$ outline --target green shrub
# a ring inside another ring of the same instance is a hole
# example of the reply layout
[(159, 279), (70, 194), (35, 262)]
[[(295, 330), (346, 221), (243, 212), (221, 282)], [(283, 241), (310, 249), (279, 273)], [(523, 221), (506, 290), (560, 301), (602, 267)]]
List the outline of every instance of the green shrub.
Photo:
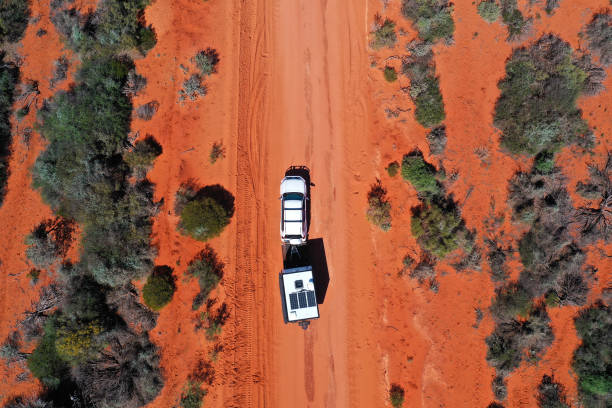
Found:
[(526, 318), (531, 310), (532, 304), (531, 298), (525, 289), (518, 283), (511, 283), (496, 290), (496, 296), (491, 306), (491, 313), (497, 320), (502, 321), (508, 320), (519, 317), (522, 318)]
[(190, 262), (187, 268), (186, 273), (190, 276), (198, 279), (200, 290), (200, 294), (204, 299), (208, 297), (209, 293), (216, 288), (223, 275), (224, 264), (218, 257), (214, 250), (208, 244), (206, 247), (195, 256)]
[(575, 320), (575, 327), (582, 342), (574, 354), (572, 366), (578, 377), (578, 389), (581, 400), (586, 408), (608, 406), (612, 405), (612, 361), (610, 357), (612, 353), (612, 340), (610, 336), (612, 329), (612, 313), (609, 307), (600, 302), (582, 311)]
[(414, 100), (416, 107), (415, 113), (417, 121), (422, 125), (429, 128), (439, 125), (445, 118), (444, 105), (442, 95), (439, 88), (438, 79), (434, 77), (429, 77), (423, 82), (424, 88)]
[(150, 134), (144, 139), (136, 142), (133, 149), (124, 154), (124, 160), (133, 172), (139, 176), (139, 178), (144, 178), (147, 170), (151, 168), (155, 159), (162, 153), (162, 147)]
[(44, 334), (34, 351), (29, 355), (27, 364), (30, 372), (46, 386), (52, 388), (57, 388), (63, 377), (67, 375), (69, 367), (66, 363), (59, 355), (56, 348), (56, 331), (54, 318), (49, 318), (45, 324), (44, 329)]
[(506, 77), (498, 83), (501, 93), (495, 107), (494, 124), (502, 131), (501, 144), (512, 153), (534, 155), (544, 150), (552, 152), (569, 143), (578, 142), (589, 132), (588, 126), (581, 116), (581, 112), (576, 106), (576, 99), (583, 92), (587, 75), (573, 54), (569, 45), (553, 35), (543, 37), (528, 48), (521, 48), (515, 51), (506, 65)]
[(541, 174), (550, 174), (553, 172), (555, 164), (554, 161), (554, 154), (550, 152), (544, 151), (538, 154), (535, 159), (534, 164), (534, 170)]
[(522, 34), (523, 35), (528, 28), (530, 20), (525, 19), (521, 11), (517, 8), (510, 8), (502, 9), (502, 20), (507, 27), (508, 35), (507, 39), (510, 41), (518, 40)]
[(156, 267), (152, 274), (148, 278), (146, 283), (143, 288), (143, 297), (145, 304), (153, 310), (158, 311), (171, 301), (176, 289), (175, 280), (172, 274), (172, 269), (167, 266), (163, 266), (159, 267)]
[(419, 151), (404, 155), (402, 162), (401, 173), (404, 180), (409, 181), (418, 192), (422, 194), (427, 194), (436, 195), (440, 193), (441, 189), (436, 179), (436, 169), (424, 160), (421, 153)]
[(486, 22), (491, 23), (495, 22), (499, 17), (500, 13), (500, 8), (498, 4), (493, 0), (484, 0), (479, 3), (477, 7), (478, 14), (483, 18)]
[(394, 408), (400, 408), (403, 406), (404, 400), (404, 389), (400, 386), (396, 384), (392, 384), (390, 389), (389, 392), (389, 397), (391, 404)]
[(18, 42), (22, 37), (27, 27), (30, 14), (30, 2), (27, 0), (3, 0), (0, 4), (0, 43), (7, 42)]
[(389, 19), (381, 20), (380, 16), (376, 16), (375, 23), (375, 27), (373, 33), (372, 31), (373, 38), (370, 44), (371, 47), (377, 50), (384, 47), (393, 48), (397, 40), (397, 36), (395, 32), (395, 23)]
[(427, 199), (418, 207), (413, 210), (411, 221), (411, 232), (421, 246), (438, 257), (443, 258), (449, 253), (459, 247), (459, 243), (464, 241), (467, 242), (466, 235), (468, 235), (459, 212), (454, 203), (448, 199), (437, 198), (435, 199)]
[(221, 142), (215, 142), (211, 148), (211, 150), (209, 156), (210, 163), (212, 164), (216, 163), (216, 161), (222, 158), (225, 158), (226, 153), (226, 149), (225, 148)]
[(434, 128), (428, 133), (427, 138), (429, 146), (430, 153), (435, 155), (439, 155), (443, 153), (445, 149), (447, 141), (446, 128), (445, 126), (439, 126)]
[(195, 63), (198, 68), (203, 76), (208, 76), (213, 74), (217, 72), (216, 68), (220, 60), (218, 53), (215, 49), (207, 48), (206, 50), (202, 50), (198, 52), (194, 58)]
[(384, 77), (387, 82), (393, 82), (397, 80), (397, 73), (394, 67), (386, 66), (383, 71)]
[(181, 217), (179, 227), (182, 232), (197, 240), (206, 241), (221, 234), (224, 229), (229, 223), (229, 217), (223, 206), (211, 197), (206, 197), (200, 200), (194, 200), (185, 205), (181, 213)]
[(74, 225), (71, 221), (57, 217), (58, 218), (45, 220), (35, 227), (26, 237), (25, 242), (28, 247), (26, 249), (26, 257), (39, 268), (46, 268), (65, 256), (72, 243), (72, 237), (74, 230)]
[(367, 220), (380, 228), (384, 231), (388, 231), (391, 227), (391, 214), (390, 216), (391, 205), (386, 197), (386, 191), (382, 186), (381, 182), (379, 180), (374, 184), (372, 185), (368, 195), (368, 202), (369, 206), (366, 214)]
[(402, 12), (404, 16), (412, 20), (418, 30), (421, 39), (428, 42), (434, 42), (440, 39), (451, 39), (454, 32), (454, 22), (451, 15), (452, 7), (446, 0), (402, 0)]
[(387, 172), (390, 177), (395, 177), (399, 171), (400, 167), (399, 163), (396, 161), (390, 162), (386, 169)]

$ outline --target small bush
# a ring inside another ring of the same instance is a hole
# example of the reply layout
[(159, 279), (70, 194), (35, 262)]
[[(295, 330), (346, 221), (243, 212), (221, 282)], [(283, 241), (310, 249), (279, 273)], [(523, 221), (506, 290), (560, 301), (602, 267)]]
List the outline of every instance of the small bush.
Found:
[(225, 148), (221, 142), (215, 142), (212, 147), (209, 156), (210, 163), (212, 164), (216, 163), (216, 161), (220, 159), (225, 158), (226, 153), (226, 149)]
[(555, 382), (553, 377), (546, 375), (544, 375), (538, 387), (538, 392), (537, 399), (539, 408), (570, 408), (570, 405), (566, 402), (565, 389), (561, 383)]
[(3, 0), (0, 4), (0, 42), (18, 42), (22, 37), (27, 27), (30, 14), (30, 6), (29, 1), (19, 0)]
[(172, 274), (172, 269), (167, 266), (161, 266), (155, 268), (153, 272), (149, 277), (143, 288), (143, 297), (145, 304), (153, 310), (158, 311), (171, 301), (176, 288), (175, 284), (175, 280)]
[(397, 41), (397, 36), (395, 30), (395, 24), (392, 20), (388, 19), (382, 21), (381, 17), (377, 15), (375, 18), (374, 29), (372, 33), (373, 38), (370, 44), (371, 47), (376, 50), (386, 47), (389, 48), (393, 48)]
[(204, 96), (207, 94), (207, 90), (206, 86), (202, 83), (202, 79), (200, 75), (196, 74), (192, 74), (188, 79), (183, 82), (183, 88), (179, 92), (179, 101), (183, 101), (188, 98), (193, 101), (197, 100), (199, 96)]
[(65, 56), (61, 56), (56, 60), (54, 62), (54, 68), (52, 78), (50, 81), (50, 87), (53, 88), (60, 82), (64, 81), (67, 77), (67, 73), (70, 65), (68, 58)]
[(550, 35), (543, 37), (530, 47), (515, 50), (506, 66), (506, 76), (498, 85), (502, 93), (496, 104), (494, 122), (502, 132), (501, 145), (514, 154), (534, 155), (542, 151), (552, 152), (569, 143), (581, 143), (590, 132), (586, 123), (581, 116), (581, 112), (576, 106), (576, 101), (579, 95), (584, 92), (588, 76), (580, 62), (573, 54), (570, 46), (557, 37)]
[(486, 22), (491, 23), (495, 22), (499, 18), (500, 12), (500, 8), (498, 4), (493, 0), (484, 0), (478, 4), (477, 9), (478, 13)]
[(610, 10), (604, 10), (606, 11), (595, 14), (585, 30), (588, 41), (588, 45), (592, 52), (598, 55), (601, 63), (604, 65), (608, 65), (612, 64), (612, 15), (610, 14)]
[(390, 389), (389, 392), (389, 397), (391, 404), (394, 408), (400, 408), (403, 406), (404, 400), (404, 390), (401, 386), (396, 384), (392, 384)]
[(393, 82), (397, 80), (397, 73), (394, 67), (386, 66), (383, 71), (384, 77), (387, 82)]
[(179, 227), (182, 232), (197, 240), (206, 241), (221, 234), (224, 229), (229, 223), (229, 217), (222, 205), (212, 198), (207, 197), (200, 200), (194, 200), (185, 205), (181, 213), (181, 217)]
[(578, 377), (578, 389), (581, 401), (586, 407), (594, 407), (610, 406), (612, 402), (612, 375), (612, 362), (610, 358), (612, 351), (612, 341), (610, 335), (612, 331), (612, 313), (609, 307), (600, 302), (582, 311), (575, 320), (575, 327), (582, 342), (574, 354), (572, 366)]
[(504, 321), (516, 318), (527, 318), (532, 306), (532, 301), (526, 290), (519, 283), (511, 283), (496, 290), (496, 296), (491, 306), (491, 314), (499, 321)]
[(412, 20), (418, 30), (420, 39), (432, 43), (442, 39), (450, 40), (454, 32), (454, 22), (451, 15), (452, 7), (446, 0), (402, 0), (402, 12), (404, 16)]
[(60, 385), (61, 379), (68, 373), (68, 366), (64, 360), (60, 357), (56, 349), (55, 343), (56, 339), (56, 330), (53, 319), (49, 319), (44, 326), (44, 335), (32, 353), (28, 356), (28, 367), (32, 374), (42, 382), (46, 387), (55, 388)]
[(399, 163), (396, 161), (394, 161), (390, 163), (389, 164), (386, 168), (386, 170), (389, 176), (391, 177), (395, 177), (399, 171), (400, 167)]
[(213, 74), (217, 72), (217, 66), (220, 60), (218, 53), (215, 49), (207, 48), (206, 50), (202, 50), (198, 52), (194, 58), (195, 63), (200, 71), (202, 76), (208, 76)]
[(206, 247), (191, 260), (187, 268), (186, 273), (190, 276), (198, 279), (200, 290), (200, 294), (197, 296), (202, 296), (203, 299), (207, 298), (211, 291), (216, 288), (216, 287), (223, 276), (224, 263), (220, 260), (214, 250), (208, 244)]
[(462, 243), (465, 250), (471, 250), (471, 241), (469, 232), (464, 227), (462, 218), (453, 200), (438, 198), (432, 200), (428, 199), (423, 202), (421, 206), (414, 208), (411, 220), (411, 232), (421, 246), (435, 255), (442, 258), (457, 248)]
[(403, 156), (401, 172), (404, 179), (410, 182), (417, 191), (422, 194), (428, 194), (435, 195), (440, 193), (441, 189), (436, 179), (436, 169), (424, 160), (419, 150)]
[(369, 206), (366, 214), (367, 220), (380, 228), (384, 231), (388, 231), (391, 227), (391, 213), (390, 215), (391, 205), (386, 197), (386, 189), (383, 188), (379, 179), (375, 184), (372, 185), (368, 195), (368, 202)]
[(27, 275), (30, 279), (33, 284), (36, 284), (38, 281), (40, 276), (41, 270), (34, 268), (30, 270)]
[(438, 83), (438, 79), (430, 77), (425, 80), (423, 91), (419, 93), (415, 100), (416, 109), (415, 114), (418, 122), (422, 125), (430, 128), (436, 126), (442, 122), (445, 118), (444, 104)]

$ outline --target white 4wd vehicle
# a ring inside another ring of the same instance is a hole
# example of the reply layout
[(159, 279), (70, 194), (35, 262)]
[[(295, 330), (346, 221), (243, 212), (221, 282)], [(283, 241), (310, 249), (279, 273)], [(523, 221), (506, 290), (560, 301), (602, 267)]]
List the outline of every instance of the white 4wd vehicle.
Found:
[(301, 245), (306, 243), (308, 230), (307, 219), (307, 204), (308, 200), (307, 193), (307, 186), (305, 181), (302, 177), (296, 176), (287, 176), (282, 180), (280, 188), (281, 198), (281, 223), (280, 225), (281, 239), (284, 244), (295, 245)]

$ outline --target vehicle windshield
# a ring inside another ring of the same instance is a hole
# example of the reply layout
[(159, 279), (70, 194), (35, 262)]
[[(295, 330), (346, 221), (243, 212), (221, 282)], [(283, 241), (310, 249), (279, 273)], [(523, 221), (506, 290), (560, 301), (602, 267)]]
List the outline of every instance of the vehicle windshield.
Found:
[(290, 193), (285, 193), (284, 195), (284, 199), (287, 200), (301, 200), (303, 199), (303, 195), (301, 193), (297, 193), (294, 192)]

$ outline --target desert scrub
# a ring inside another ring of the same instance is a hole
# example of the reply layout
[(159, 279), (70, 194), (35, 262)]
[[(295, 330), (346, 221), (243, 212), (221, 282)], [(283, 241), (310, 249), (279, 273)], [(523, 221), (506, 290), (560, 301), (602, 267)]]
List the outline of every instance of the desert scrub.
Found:
[(387, 82), (395, 82), (397, 79), (397, 73), (394, 67), (386, 66), (383, 71), (383, 73), (384, 77)]
[(465, 251), (471, 250), (471, 238), (469, 232), (465, 227), (459, 211), (454, 202), (448, 198), (437, 197), (430, 199), (425, 199), (421, 205), (412, 210), (411, 227), (412, 234), (423, 248), (440, 258), (444, 258), (448, 254), (459, 247), (461, 245)]
[(216, 288), (223, 275), (224, 263), (218, 259), (218, 256), (211, 246), (205, 245), (207, 246), (191, 260), (187, 268), (186, 272), (189, 276), (197, 279), (200, 287), (200, 294), (203, 298), (207, 298), (211, 291)]
[(136, 114), (138, 118), (147, 121), (152, 119), (154, 115), (158, 110), (160, 105), (157, 101), (154, 100), (140, 106), (136, 110)]
[(62, 258), (65, 257), (68, 250), (72, 243), (72, 238), (74, 231), (74, 223), (60, 217), (56, 217), (58, 218), (45, 220), (35, 227), (25, 239), (26, 249), (26, 257), (36, 266), (40, 268), (46, 268)]
[(612, 16), (609, 9), (606, 9), (605, 11), (595, 14), (590, 22), (586, 27), (586, 35), (588, 42), (589, 49), (595, 54), (599, 56), (600, 62), (604, 65), (610, 65), (612, 62)]
[(429, 42), (435, 42), (441, 39), (451, 39), (454, 32), (454, 22), (451, 15), (452, 7), (446, 0), (402, 0), (402, 12), (405, 17), (410, 19), (415, 25), (419, 33), (419, 37), (423, 40)]
[(538, 387), (537, 399), (539, 408), (571, 408), (567, 401), (565, 393), (565, 388), (561, 383), (554, 381), (553, 376), (544, 375)]
[(15, 88), (19, 78), (19, 68), (9, 62), (5, 61), (4, 54), (0, 58), (0, 205), (2, 204), (6, 193), (6, 185), (8, 180), (9, 170), (9, 159), (11, 151), (11, 140), (12, 142), (10, 119), (13, 103), (15, 100)]
[(153, 310), (158, 311), (171, 301), (176, 288), (175, 284), (175, 280), (172, 274), (172, 269), (167, 266), (160, 266), (155, 268), (151, 275), (148, 278), (146, 283), (143, 288), (143, 297), (145, 304)]
[(498, 321), (505, 321), (517, 318), (526, 318), (531, 310), (532, 304), (532, 300), (530, 296), (524, 288), (519, 283), (513, 282), (497, 289), (496, 290), (496, 295), (491, 305), (490, 310), (494, 318)]
[(200, 96), (204, 96), (207, 94), (207, 90), (206, 86), (202, 82), (202, 77), (198, 74), (192, 74), (188, 79), (183, 82), (183, 88), (179, 92), (179, 102), (185, 101), (188, 97), (192, 101), (197, 100)]
[(514, 154), (534, 155), (545, 150), (552, 152), (570, 143), (589, 144), (585, 137), (591, 134), (586, 122), (581, 118), (581, 112), (576, 106), (577, 97), (585, 91), (588, 75), (581, 62), (573, 53), (571, 47), (556, 36), (548, 35), (541, 38), (533, 45), (515, 50), (506, 65), (506, 76), (498, 85), (502, 93), (495, 105), (494, 125), (502, 131), (501, 143), (504, 148)]
[(436, 195), (441, 192), (441, 188), (436, 178), (437, 171), (436, 171), (435, 167), (424, 161), (421, 151), (415, 151), (411, 153), (404, 155), (402, 162), (401, 173), (404, 180), (409, 181), (416, 190), (421, 194)]
[(575, 352), (573, 358), (572, 367), (578, 378), (578, 390), (581, 402), (586, 407), (593, 408), (612, 405), (612, 378), (610, 374), (612, 370), (612, 361), (609, 357), (612, 353), (612, 339), (610, 335), (612, 331), (612, 314), (609, 307), (599, 302), (582, 311), (575, 320), (575, 327), (582, 342)]
[(397, 36), (395, 30), (395, 23), (391, 20), (387, 18), (383, 21), (380, 15), (376, 15), (374, 23), (373, 31), (370, 33), (372, 37), (370, 44), (371, 47), (376, 50), (381, 49), (385, 47), (389, 48), (393, 48), (397, 41)]
[(209, 76), (217, 72), (217, 66), (220, 60), (218, 52), (210, 47), (205, 50), (202, 50), (197, 53), (194, 58), (194, 62), (197, 67), (200, 71), (202, 76)]
[(30, 5), (29, 1), (19, 0), (5, 0), (0, 3), (0, 43), (9, 42), (18, 42), (22, 37), (27, 27), (30, 14)]
[(383, 188), (379, 179), (377, 182), (372, 185), (368, 194), (368, 202), (369, 206), (366, 215), (368, 221), (382, 229), (384, 231), (388, 231), (391, 227), (391, 214), (390, 216), (391, 205), (386, 196), (386, 189)]
[(209, 156), (210, 163), (212, 164), (216, 163), (219, 159), (225, 158), (226, 153), (226, 149), (225, 148), (221, 142), (214, 142), (211, 148), (211, 150)]
[(498, 4), (493, 0), (484, 0), (478, 4), (477, 9), (478, 13), (486, 22), (491, 23), (495, 22), (499, 18), (500, 14), (500, 8)]
[(392, 384), (390, 389), (389, 392), (389, 399), (393, 408), (400, 408), (403, 406), (404, 400), (404, 389), (400, 386), (396, 384)]
[(418, 122), (425, 127), (431, 128), (440, 124), (445, 118), (444, 104), (441, 92), (440, 93), (438, 78), (431, 76), (427, 76), (423, 81), (415, 84), (411, 83), (410, 94), (416, 106), (415, 111), (415, 115)]
[(146, 173), (153, 165), (154, 160), (162, 153), (162, 147), (151, 135), (147, 135), (144, 139), (136, 142), (133, 149), (124, 153), (124, 159), (132, 171), (132, 174), (139, 179), (143, 179), (146, 177)]

